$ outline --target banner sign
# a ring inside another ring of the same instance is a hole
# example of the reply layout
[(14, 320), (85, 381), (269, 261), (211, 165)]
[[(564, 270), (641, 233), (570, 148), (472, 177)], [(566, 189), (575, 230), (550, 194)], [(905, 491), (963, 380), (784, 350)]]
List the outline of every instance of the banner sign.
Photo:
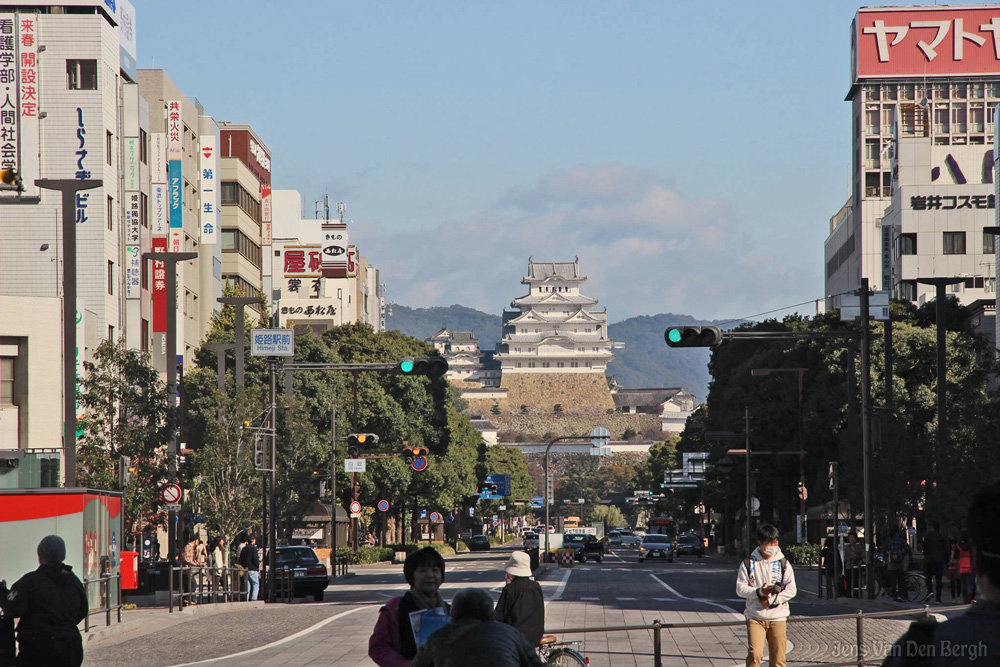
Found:
[(138, 144), (139, 140), (137, 137), (126, 137), (125, 142), (124, 189), (127, 191), (139, 191), (139, 148)]
[[(152, 261), (152, 287), (153, 315), (152, 329), (154, 333), (166, 333), (166, 284), (165, 263), (161, 261)], [(152, 252), (158, 253), (167, 252), (167, 237), (153, 237), (152, 242)]]
[(218, 192), (217, 183), (218, 175), (216, 145), (216, 138), (213, 134), (200, 136), (200, 174), (201, 208), (199, 213), (200, 221), (200, 237), (202, 245), (213, 245), (217, 243), (218, 235)]
[(126, 299), (139, 299), (141, 296), (141, 281), (142, 259), (141, 247), (138, 245), (127, 245), (125, 248), (126, 272)]
[[(19, 72), (17, 79), (18, 85), (19, 110), (17, 115), (20, 125), (17, 137), (19, 142), (18, 151), (19, 161), (18, 170), (21, 177), (25, 195), (38, 195), (39, 191), (33, 180), (41, 176), (39, 160), (40, 144), (38, 69), (37, 14), (21, 14), (17, 16), (18, 35), (17, 44), (18, 52), (17, 61)], [(5, 38), (5, 34), (0, 29), (0, 35)]]
[(170, 237), (169, 252), (183, 252), (183, 193), (182, 164), (180, 160), (173, 160), (169, 161), (168, 186), (169, 218)]
[(152, 214), (151, 229), (153, 237), (166, 237), (168, 232), (168, 219), (167, 184), (164, 182), (156, 182), (151, 185), (152, 197)]

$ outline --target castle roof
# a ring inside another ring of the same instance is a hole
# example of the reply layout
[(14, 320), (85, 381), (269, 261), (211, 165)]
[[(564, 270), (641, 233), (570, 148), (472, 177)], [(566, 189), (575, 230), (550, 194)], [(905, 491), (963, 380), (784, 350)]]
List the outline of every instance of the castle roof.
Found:
[(616, 407), (657, 407), (673, 398), (683, 395), (692, 396), (679, 387), (677, 388), (655, 388), (619, 389), (612, 394)]
[(580, 276), (578, 258), (571, 262), (535, 262), (529, 256), (529, 267), (528, 276), (522, 279), (522, 283), (553, 281), (584, 282), (587, 278)]

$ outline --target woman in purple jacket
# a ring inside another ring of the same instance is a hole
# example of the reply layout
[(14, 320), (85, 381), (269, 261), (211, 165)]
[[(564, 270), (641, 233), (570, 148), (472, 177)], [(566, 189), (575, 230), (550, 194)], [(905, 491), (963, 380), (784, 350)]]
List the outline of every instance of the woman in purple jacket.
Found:
[(403, 571), (406, 582), (410, 585), (410, 590), (403, 596), (391, 599), (381, 608), (373, 633), (370, 638), (368, 655), (379, 667), (408, 667), (415, 656), (418, 648), (410, 622), (410, 613), (426, 609), (443, 608), (445, 614), (449, 614), (449, 607), (439, 595), (439, 589), (444, 580), (445, 563), (440, 554), (432, 547), (426, 547), (410, 554), (405, 560)]

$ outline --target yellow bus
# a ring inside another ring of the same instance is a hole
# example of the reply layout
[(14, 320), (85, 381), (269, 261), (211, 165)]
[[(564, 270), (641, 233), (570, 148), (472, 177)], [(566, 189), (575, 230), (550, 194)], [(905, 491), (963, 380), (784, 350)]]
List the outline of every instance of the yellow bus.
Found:
[(581, 518), (578, 516), (569, 516), (564, 519), (563, 524), (563, 529), (578, 528), (580, 525)]

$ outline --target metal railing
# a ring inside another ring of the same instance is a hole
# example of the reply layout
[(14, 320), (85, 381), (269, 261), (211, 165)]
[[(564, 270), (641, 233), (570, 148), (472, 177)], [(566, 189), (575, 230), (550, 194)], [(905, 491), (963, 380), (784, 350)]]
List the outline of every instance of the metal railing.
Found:
[(242, 568), (229, 568), (206, 566), (178, 566), (168, 564), (168, 610), (171, 614), (175, 607), (183, 607), (191, 604), (224, 603), (247, 601), (249, 592), (248, 586), (249, 580), (248, 571)]
[[(88, 610), (87, 614), (84, 619), (84, 632), (89, 632), (91, 626), (90, 617), (95, 614), (104, 613), (106, 626), (111, 626), (112, 610), (117, 612), (117, 623), (121, 623), (122, 603), (121, 572), (117, 574), (104, 576), (94, 579), (86, 579), (82, 581), (87, 597), (89, 607), (89, 587), (95, 584), (100, 587), (100, 596), (102, 607), (95, 610)], [(117, 605), (111, 606), (111, 590), (117, 590)]]
[(335, 553), (331, 559), (331, 564), (333, 571), (333, 576), (343, 576), (348, 574), (348, 557), (345, 555), (336, 555)]
[[(878, 654), (869, 659), (865, 648), (864, 621), (870, 619), (901, 617), (918, 617), (926, 621), (934, 613), (962, 610), (967, 606), (934, 607), (933, 613), (930, 607), (926, 605), (919, 609), (869, 613), (859, 610), (854, 614), (808, 617), (790, 617), (786, 619), (787, 623), (810, 623), (824, 621), (838, 621), (853, 620), (855, 624), (855, 642), (849, 655), (858, 656), (854, 660), (843, 662), (820, 663), (808, 661), (809, 667), (840, 667), (870, 665), (880, 665), (885, 657)], [(733, 621), (690, 622), (665, 623), (657, 619), (652, 624), (552, 629), (546, 629), (545, 634), (557, 635), (570, 634), (642, 631), (653, 630), (654, 667), (662, 667), (662, 631), (689, 630), (696, 628), (723, 627), (746, 627), (747, 620)]]

